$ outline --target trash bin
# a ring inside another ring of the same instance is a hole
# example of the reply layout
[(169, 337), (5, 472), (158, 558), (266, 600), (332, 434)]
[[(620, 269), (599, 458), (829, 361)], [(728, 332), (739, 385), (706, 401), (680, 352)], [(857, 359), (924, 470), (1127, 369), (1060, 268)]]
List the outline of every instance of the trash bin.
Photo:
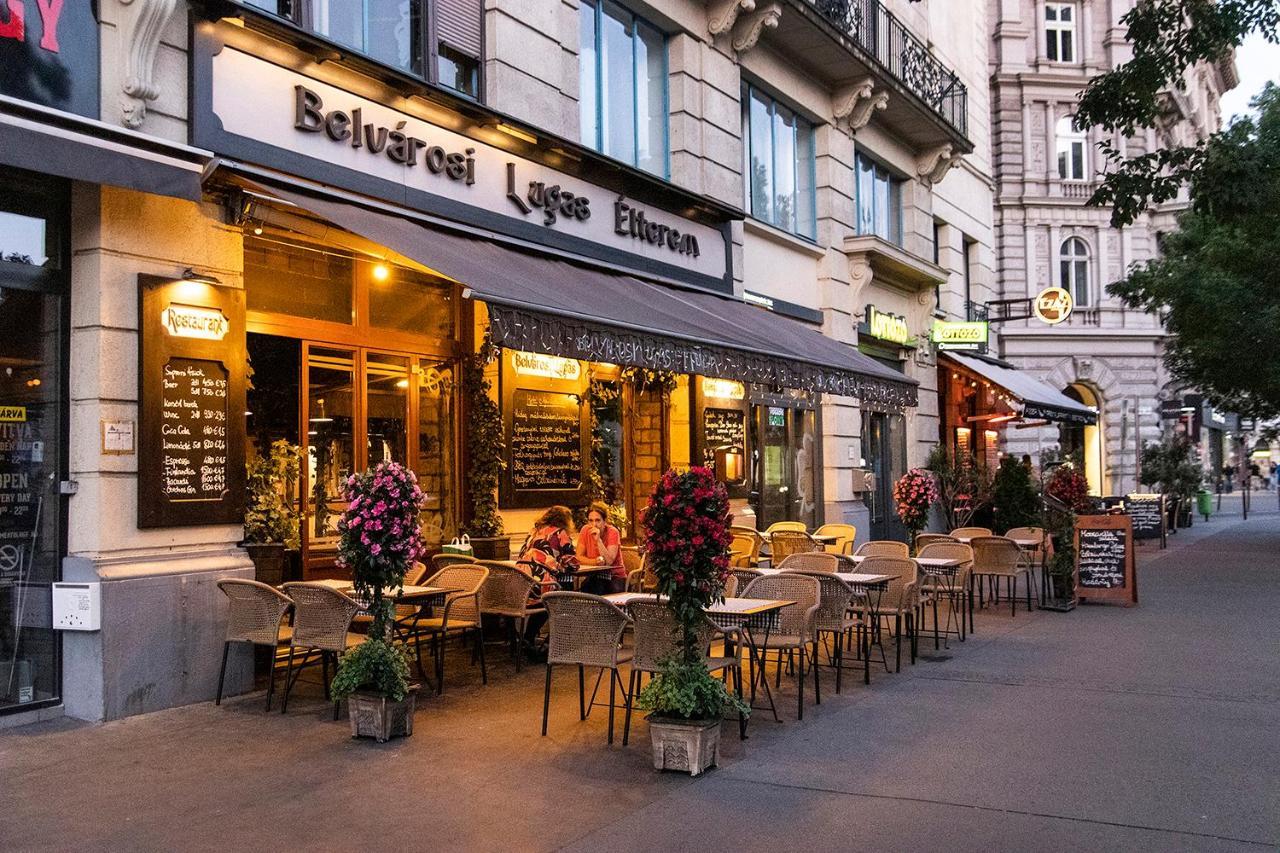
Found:
[(1196, 494), (1197, 502), (1197, 511), (1204, 516), (1207, 522), (1212, 512), (1212, 496), (1210, 492), (1202, 489)]

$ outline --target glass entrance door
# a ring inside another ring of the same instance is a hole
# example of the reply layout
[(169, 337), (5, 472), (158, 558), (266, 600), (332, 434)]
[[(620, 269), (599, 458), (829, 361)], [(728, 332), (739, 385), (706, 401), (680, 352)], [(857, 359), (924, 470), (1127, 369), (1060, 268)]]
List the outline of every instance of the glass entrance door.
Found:
[(862, 440), (864, 461), (874, 474), (874, 487), (865, 498), (870, 517), (870, 537), (875, 540), (893, 540), (906, 541), (906, 528), (898, 521), (892, 495), (894, 483), (906, 472), (905, 419), (903, 415), (864, 411)]
[(762, 529), (777, 521), (799, 521), (812, 528), (815, 524), (818, 501), (815, 452), (816, 444), (814, 411), (783, 406), (760, 405), (755, 407), (757, 443), (757, 523)]

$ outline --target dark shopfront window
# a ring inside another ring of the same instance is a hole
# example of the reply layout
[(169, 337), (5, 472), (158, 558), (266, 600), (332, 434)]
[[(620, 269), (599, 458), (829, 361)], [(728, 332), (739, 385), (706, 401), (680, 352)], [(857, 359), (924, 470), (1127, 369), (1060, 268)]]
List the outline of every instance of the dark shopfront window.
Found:
[(66, 339), (65, 293), (66, 281), (66, 187), (0, 170), (0, 183), (6, 190), (0, 197), (0, 713), (23, 710), (57, 701), (61, 692), (59, 641), (51, 626), (50, 585), (59, 579), (64, 543), (64, 510), (58, 487), (65, 468), (66, 403), (64, 394)]

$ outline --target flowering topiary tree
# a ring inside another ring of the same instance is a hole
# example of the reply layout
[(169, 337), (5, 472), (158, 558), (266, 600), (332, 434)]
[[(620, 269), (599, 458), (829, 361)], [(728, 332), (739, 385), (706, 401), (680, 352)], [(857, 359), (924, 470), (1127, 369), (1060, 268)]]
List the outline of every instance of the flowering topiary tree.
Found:
[(893, 496), (899, 521), (907, 528), (912, 542), (917, 534), (927, 526), (930, 507), (938, 500), (939, 494), (933, 474), (925, 469), (916, 468), (908, 471), (894, 485)]
[(1074, 601), (1074, 570), (1075, 564), (1074, 527), (1076, 514), (1091, 512), (1093, 503), (1088, 493), (1088, 483), (1080, 469), (1068, 461), (1056, 467), (1044, 480), (1044, 491), (1046, 498), (1046, 526), (1052, 542), (1053, 554), (1049, 567), (1053, 598), (1061, 602)]

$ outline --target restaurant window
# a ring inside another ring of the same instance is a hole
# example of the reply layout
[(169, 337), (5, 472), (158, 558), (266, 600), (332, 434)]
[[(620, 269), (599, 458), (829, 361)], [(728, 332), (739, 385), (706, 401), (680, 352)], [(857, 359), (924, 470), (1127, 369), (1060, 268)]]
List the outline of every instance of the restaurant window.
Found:
[(758, 525), (763, 527), (778, 521), (799, 521), (811, 528), (816, 524), (819, 497), (818, 490), (816, 417), (813, 409), (785, 405), (783, 400), (771, 400), (752, 406), (751, 435), (755, 499), (753, 503)]
[(814, 150), (812, 125), (793, 111), (753, 85), (744, 82), (742, 89), (742, 118), (745, 156), (744, 173), (751, 215), (780, 229), (812, 239), (816, 239), (816, 215), (814, 185)]
[(1075, 61), (1076, 17), (1076, 6), (1072, 3), (1046, 3), (1045, 10), (1046, 56), (1049, 61), (1071, 63)]
[(902, 181), (896, 177), (886, 168), (860, 152), (856, 157), (856, 189), (857, 225), (859, 234), (873, 234), (897, 245), (902, 244), (901, 212)]
[(1060, 286), (1070, 293), (1077, 307), (1086, 307), (1091, 303), (1090, 296), (1089, 250), (1084, 240), (1077, 237), (1070, 237), (1062, 243), (1059, 256), (1060, 270)]
[(631, 165), (665, 177), (668, 171), (667, 66), (666, 37), (662, 32), (621, 6), (604, 0), (584, 0), (580, 4), (580, 40), (579, 62), (581, 138), (585, 145)]
[(1066, 116), (1059, 119), (1056, 124), (1056, 142), (1059, 177), (1064, 180), (1081, 181), (1086, 179), (1086, 160), (1085, 156), (1086, 140), (1085, 132), (1074, 127), (1073, 117)]
[(973, 300), (972, 286), (973, 282), (973, 269), (976, 257), (976, 242), (968, 237), (963, 237), (963, 281), (966, 313), (968, 317)]
[(296, 0), (246, 0), (250, 5), (292, 20), (299, 25), (342, 45), (353, 49), (378, 62), (452, 89), (471, 98), (480, 98), (479, 80), (482, 51), (482, 6), (480, 0)]

